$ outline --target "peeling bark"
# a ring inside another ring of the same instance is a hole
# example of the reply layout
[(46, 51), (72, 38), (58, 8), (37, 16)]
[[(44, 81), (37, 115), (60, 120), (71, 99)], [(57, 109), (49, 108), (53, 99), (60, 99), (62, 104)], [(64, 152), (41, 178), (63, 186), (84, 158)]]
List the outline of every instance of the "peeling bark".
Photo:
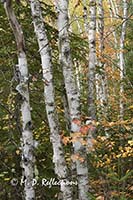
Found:
[(9, 22), (14, 34), (16, 41), (18, 53), (18, 63), (20, 75), (19, 80), (20, 78), (19, 83), (16, 88), (21, 97), (21, 105), (22, 121), (23, 125), (22, 136), (21, 146), (22, 150), (22, 164), (24, 181), (24, 196), (25, 200), (34, 200), (35, 198), (35, 193), (32, 184), (34, 172), (33, 168), (34, 168), (33, 144), (32, 126), (31, 117), (30, 106), (29, 97), (28, 78), (29, 78), (28, 73), (27, 61), (25, 52), (25, 48), (23, 32), (21, 27), (16, 17), (12, 8), (11, 1), (7, 0), (4, 4), (4, 5)]
[[(58, 0), (60, 1), (55, 1), (55, 4), (58, 15), (58, 22), (57, 20), (59, 35), (59, 58), (60, 64), (62, 67), (64, 79), (65, 86), (67, 95), (69, 110), (71, 122), (71, 130), (72, 134), (79, 132), (80, 132), (80, 122), (81, 124), (80, 117), (80, 102), (79, 95), (76, 83), (74, 74), (72, 61), (70, 49), (70, 44), (68, 31), (69, 27), (68, 10), (68, 0)], [(80, 155), (84, 160), (84, 162), (79, 161), (77, 158), (76, 163), (76, 168), (77, 172), (78, 184), (79, 200), (88, 200), (88, 173), (86, 157), (85, 148), (78, 140), (73, 143), (74, 151), (74, 153)], [(78, 121), (79, 123), (76, 122)]]
[[(53, 161), (55, 165), (55, 172), (60, 180), (62, 180), (65, 182), (69, 181), (68, 175), (68, 171), (65, 160), (64, 155), (61, 139), (59, 127), (58, 118), (56, 110), (55, 101), (55, 96), (54, 91), (53, 80), (52, 67), (50, 50), (43, 20), (42, 15), (40, 4), (41, 3), (37, 0), (30, 0), (31, 11), (33, 20), (34, 28), (38, 42), (38, 46), (39, 44), (42, 65), (43, 75), (43, 80), (45, 80), (44, 88), (44, 93), (45, 101), (47, 116), (49, 124), (51, 134), (50, 137), (53, 147)], [(60, 189), (63, 194), (63, 200), (72, 200), (72, 193), (71, 186), (66, 184), (65, 183), (64, 185), (62, 181), (61, 184)]]
[(103, 1), (101, 0), (97, 0), (98, 9), (97, 7), (98, 13), (98, 30), (99, 40), (98, 57), (100, 57), (96, 59), (98, 59), (98, 65), (96, 75), (96, 89), (97, 101), (98, 119), (100, 120), (104, 118), (107, 118), (107, 81), (105, 71), (105, 64), (102, 60), (104, 59), (104, 16)]
[(91, 119), (96, 119), (96, 115), (95, 98), (95, 79), (96, 61), (96, 0), (90, 0), (89, 4), (90, 8), (90, 13), (89, 30), (89, 62), (88, 69), (89, 67), (88, 78), (88, 111), (89, 117), (93, 118)]

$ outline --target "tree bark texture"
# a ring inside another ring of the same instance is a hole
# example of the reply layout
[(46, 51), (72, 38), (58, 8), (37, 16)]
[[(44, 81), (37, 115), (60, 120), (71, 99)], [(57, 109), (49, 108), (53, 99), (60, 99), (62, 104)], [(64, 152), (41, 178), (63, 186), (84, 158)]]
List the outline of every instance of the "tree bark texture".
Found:
[(123, 81), (125, 72), (125, 68), (124, 53), (124, 47), (125, 39), (126, 31), (128, 10), (128, 4), (127, 0), (123, 0), (123, 22), (121, 28), (120, 44), (119, 62), (120, 74), (120, 82), (121, 80), (120, 85), (120, 119), (123, 119), (124, 115), (124, 104), (123, 100), (124, 90), (124, 86)]
[[(80, 132), (81, 125), (80, 116), (81, 115), (80, 110), (80, 100), (74, 73), (71, 55), (70, 48), (69, 34), (68, 31), (69, 27), (68, 10), (68, 0), (58, 0), (60, 1), (55, 1), (56, 10), (58, 15), (58, 22), (57, 20), (59, 35), (59, 58), (60, 64), (62, 67), (64, 79), (65, 86), (67, 95), (69, 110), (71, 122), (71, 129), (72, 135), (73, 135)], [(88, 200), (88, 172), (86, 158), (85, 147), (80, 143), (81, 136), (79, 136), (75, 142), (73, 144), (74, 150), (74, 154), (76, 154), (80, 157), (82, 157), (84, 161), (82, 163), (78, 158), (76, 161), (76, 168), (78, 180), (78, 184), (79, 200)]]
[(105, 63), (103, 62), (104, 56), (104, 16), (103, 1), (101, 0), (97, 0), (97, 4), (98, 18), (98, 32), (99, 38), (98, 45), (99, 43), (98, 50), (98, 55), (97, 60), (98, 64), (96, 74), (96, 87), (97, 103), (98, 119), (100, 120), (104, 118), (107, 118), (107, 83), (105, 71)]
[[(110, 15), (111, 23), (113, 23), (113, 17), (117, 16), (118, 14), (118, 10), (116, 14), (116, 10), (112, 9), (112, 3), (113, 5), (112, 0), (108, 0), (109, 8)], [(117, 37), (116, 30), (111, 30), (113, 31), (114, 43), (115, 50), (119, 49), (118, 48), (118, 42)], [(119, 54), (117, 53), (116, 59), (119, 60)]]
[(41, 3), (37, 0), (30, 0), (31, 11), (33, 20), (34, 28), (38, 42), (40, 55), (41, 55), (41, 60), (43, 73), (44, 89), (44, 95), (46, 108), (47, 116), (49, 124), (51, 134), (50, 137), (52, 143), (53, 149), (53, 161), (55, 165), (55, 172), (60, 180), (62, 180), (61, 184), (60, 189), (63, 194), (63, 200), (72, 200), (72, 193), (71, 186), (63, 183), (64, 182), (68, 182), (69, 180), (68, 175), (68, 171), (65, 160), (64, 155), (62, 143), (60, 134), (58, 118), (56, 110), (55, 101), (55, 96), (53, 83), (53, 79), (52, 66), (50, 49), (49, 44), (45, 30), (45, 26), (43, 20), (40, 4)]
[(90, 13), (89, 18), (90, 16), (89, 27), (89, 62), (88, 69), (89, 67), (88, 78), (88, 111), (89, 117), (93, 118), (91, 119), (96, 119), (96, 115), (95, 98), (95, 79), (96, 61), (96, 0), (90, 0), (89, 5), (90, 9)]
[[(83, 0), (83, 10), (84, 16), (83, 14), (84, 21), (84, 25), (85, 31), (87, 35), (87, 37), (89, 37), (89, 29), (88, 16), (88, 7), (86, 1), (87, 0)], [(88, 39), (89, 39), (90, 38), (88, 38)]]
[(25, 46), (23, 32), (21, 27), (13, 11), (11, 1), (7, 0), (4, 4), (4, 5), (9, 22), (14, 34), (17, 45), (18, 55), (18, 63), (20, 75), (19, 79), (19, 83), (16, 88), (21, 98), (21, 103), (22, 123), (23, 123), (22, 136), (21, 146), (22, 150), (22, 160), (21, 164), (23, 169), (24, 192), (24, 196), (25, 200), (34, 200), (35, 198), (35, 193), (32, 184), (34, 172), (34, 163), (33, 148), (34, 150), (33, 144), (33, 140), (32, 127), (30, 106), (29, 97), (28, 78), (29, 80), (28, 72), (27, 61), (25, 51)]

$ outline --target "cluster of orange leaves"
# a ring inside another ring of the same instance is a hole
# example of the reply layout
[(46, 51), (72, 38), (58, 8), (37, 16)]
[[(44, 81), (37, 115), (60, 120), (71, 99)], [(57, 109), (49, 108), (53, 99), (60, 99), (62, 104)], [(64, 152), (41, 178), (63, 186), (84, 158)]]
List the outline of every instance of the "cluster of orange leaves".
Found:
[[(74, 119), (73, 122), (74, 123), (80, 127), (80, 128), (79, 132), (75, 132), (70, 134), (70, 136), (65, 136), (63, 132), (61, 135), (62, 142), (65, 146), (71, 143), (73, 143), (73, 144), (77, 142), (78, 142), (83, 146), (87, 147), (88, 143), (87, 139), (90, 134), (91, 136), (91, 132), (95, 130), (95, 126), (94, 124), (86, 125), (81, 125), (81, 120), (77, 119)], [(76, 154), (71, 155), (71, 158), (74, 162), (78, 160), (78, 161), (83, 162), (84, 162), (84, 158), (78, 153), (74, 153)], [(89, 151), (90, 151), (94, 149), (94, 145), (96, 144), (96, 140), (92, 137), (89, 137), (90, 142), (92, 145), (92, 147), (87, 149), (89, 149)]]
[[(74, 123), (79, 126), (80, 126), (80, 131), (78, 132), (71, 133), (70, 136), (64, 136), (64, 134), (63, 132), (61, 136), (63, 144), (66, 145), (70, 144), (71, 143), (79, 142), (83, 145), (87, 145), (87, 143), (86, 139), (89, 134), (91, 134), (91, 132), (95, 130), (95, 126), (93, 124), (87, 125), (81, 125), (81, 120), (77, 119), (74, 119), (73, 122)], [(93, 144), (94, 140), (94, 138), (92, 141)]]
[(77, 160), (81, 162), (82, 164), (84, 162), (84, 158), (79, 154), (78, 153), (76, 154), (71, 155), (71, 158), (73, 162), (76, 162)]

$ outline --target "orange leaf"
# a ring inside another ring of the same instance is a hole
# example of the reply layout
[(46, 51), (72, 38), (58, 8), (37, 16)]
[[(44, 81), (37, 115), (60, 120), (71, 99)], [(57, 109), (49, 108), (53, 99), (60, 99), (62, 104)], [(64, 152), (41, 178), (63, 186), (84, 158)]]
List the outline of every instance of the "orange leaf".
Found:
[(72, 162), (79, 161), (83, 163), (84, 162), (84, 158), (82, 157), (77, 153), (78, 154), (73, 154), (71, 157), (71, 159), (74, 161)]
[(88, 131), (89, 127), (89, 125), (85, 125), (81, 127), (80, 130), (82, 134), (86, 135)]
[(70, 137), (64, 137), (66, 136), (62, 137), (62, 141), (64, 145), (68, 145), (66, 144), (70, 143)]
[(78, 125), (81, 125), (81, 120), (75, 118), (75, 119), (72, 120), (72, 122)]
[(95, 199), (98, 200), (104, 200), (104, 196), (99, 196)]
[(96, 128), (92, 125), (86, 125), (82, 126), (80, 130), (82, 134), (86, 135), (90, 129), (91, 132), (92, 131), (96, 130), (94, 129)]

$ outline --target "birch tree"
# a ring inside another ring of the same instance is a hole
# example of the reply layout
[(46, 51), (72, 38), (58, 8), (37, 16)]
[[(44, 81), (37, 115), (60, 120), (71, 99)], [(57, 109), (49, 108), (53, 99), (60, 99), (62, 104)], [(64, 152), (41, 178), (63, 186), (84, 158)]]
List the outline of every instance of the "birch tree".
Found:
[(61, 181), (60, 189), (63, 194), (63, 200), (72, 200), (72, 192), (71, 187), (69, 184), (65, 184), (65, 182), (69, 182), (68, 176), (68, 171), (65, 160), (64, 155), (63, 148), (61, 140), (59, 125), (58, 118), (56, 111), (55, 98), (53, 82), (52, 64), (51, 60), (51, 56), (49, 44), (46, 33), (41, 10), (40, 3), (38, 0), (31, 0), (30, 3), (32, 16), (33, 20), (34, 28), (38, 42), (41, 59), (43, 73), (44, 91), (44, 95), (46, 108), (47, 116), (49, 124), (51, 134), (50, 137), (53, 147), (53, 161), (55, 165), (55, 172)]
[[(83, 0), (83, 10), (84, 16), (83, 14), (84, 20), (84, 24), (85, 32), (86, 32), (88, 37), (89, 37), (89, 30), (88, 17), (88, 12), (87, 7), (88, 9), (87, 5), (86, 0)], [(88, 38), (88, 39), (89, 39), (90, 38)]]
[(120, 119), (123, 119), (124, 113), (124, 105), (123, 101), (124, 89), (123, 81), (125, 72), (125, 68), (124, 55), (124, 46), (126, 31), (127, 19), (128, 15), (127, 17), (128, 13), (128, 5), (127, 0), (123, 0), (123, 22), (121, 28), (120, 43), (120, 48), (119, 59), (120, 75), (120, 82), (121, 80), (120, 85)]
[(31, 111), (29, 99), (29, 93), (28, 82), (29, 78), (28, 73), (27, 60), (25, 50), (25, 44), (23, 32), (21, 26), (18, 21), (16, 17), (13, 9), (11, 0), (7, 0), (4, 4), (4, 7), (11, 27), (16, 41), (18, 54), (18, 58), (19, 78), (19, 83), (16, 88), (21, 98), (21, 110), (23, 127), (22, 128), (22, 139), (21, 143), (22, 153), (22, 166), (21, 166), (23, 170), (24, 192), (25, 200), (34, 200), (35, 198), (35, 193), (32, 184), (34, 172), (33, 168), (34, 166), (33, 145), (32, 124), (31, 117)]
[(115, 0), (109, 0), (109, 2), (111, 6), (110, 10), (112, 11), (114, 17), (117, 18), (119, 14), (118, 5)]
[[(111, 22), (113, 23), (113, 17), (117, 17), (119, 13), (117, 8), (115, 11), (114, 6), (112, 6), (113, 4), (112, 0), (108, 0), (109, 8)], [(118, 43), (117, 36), (115, 28), (113, 31), (114, 43), (115, 50), (119, 49), (118, 48)], [(117, 52), (117, 56), (116, 57), (118, 61), (119, 59), (119, 55)]]
[(93, 118), (91, 119), (96, 119), (96, 115), (95, 98), (95, 79), (96, 61), (96, 0), (90, 0), (89, 4), (90, 8), (90, 13), (89, 18), (90, 16), (89, 27), (89, 62), (88, 69), (89, 67), (88, 78), (88, 111), (89, 117)]
[[(66, 0), (58, 0), (60, 1), (55, 1), (56, 10), (58, 14), (58, 18), (57, 22), (59, 34), (59, 58), (60, 64), (62, 67), (63, 72), (64, 80), (67, 96), (69, 109), (71, 124), (71, 131), (73, 136), (80, 132), (81, 125), (80, 116), (81, 118), (80, 107), (80, 101), (74, 74), (73, 71), (73, 67), (70, 49), (70, 45), (68, 29), (69, 28), (68, 9), (68, 3), (70, 3)], [(78, 158), (76, 161), (76, 168), (77, 172), (78, 182), (79, 200), (88, 200), (88, 194), (87, 196), (88, 190), (88, 172), (86, 158), (85, 149), (79, 140), (81, 136), (79, 136), (75, 142), (73, 144), (74, 149), (74, 153), (80, 157), (81, 156), (85, 162), (81, 162)]]
[(104, 15), (103, 2), (102, 0), (98, 0), (97, 2), (98, 20), (98, 36), (99, 34), (98, 49), (98, 68), (96, 74), (96, 92), (97, 98), (98, 104), (97, 102), (98, 116), (98, 117), (100, 121), (101, 117), (107, 117), (107, 90), (106, 85), (107, 83), (105, 71), (105, 63), (103, 62), (104, 56)]

